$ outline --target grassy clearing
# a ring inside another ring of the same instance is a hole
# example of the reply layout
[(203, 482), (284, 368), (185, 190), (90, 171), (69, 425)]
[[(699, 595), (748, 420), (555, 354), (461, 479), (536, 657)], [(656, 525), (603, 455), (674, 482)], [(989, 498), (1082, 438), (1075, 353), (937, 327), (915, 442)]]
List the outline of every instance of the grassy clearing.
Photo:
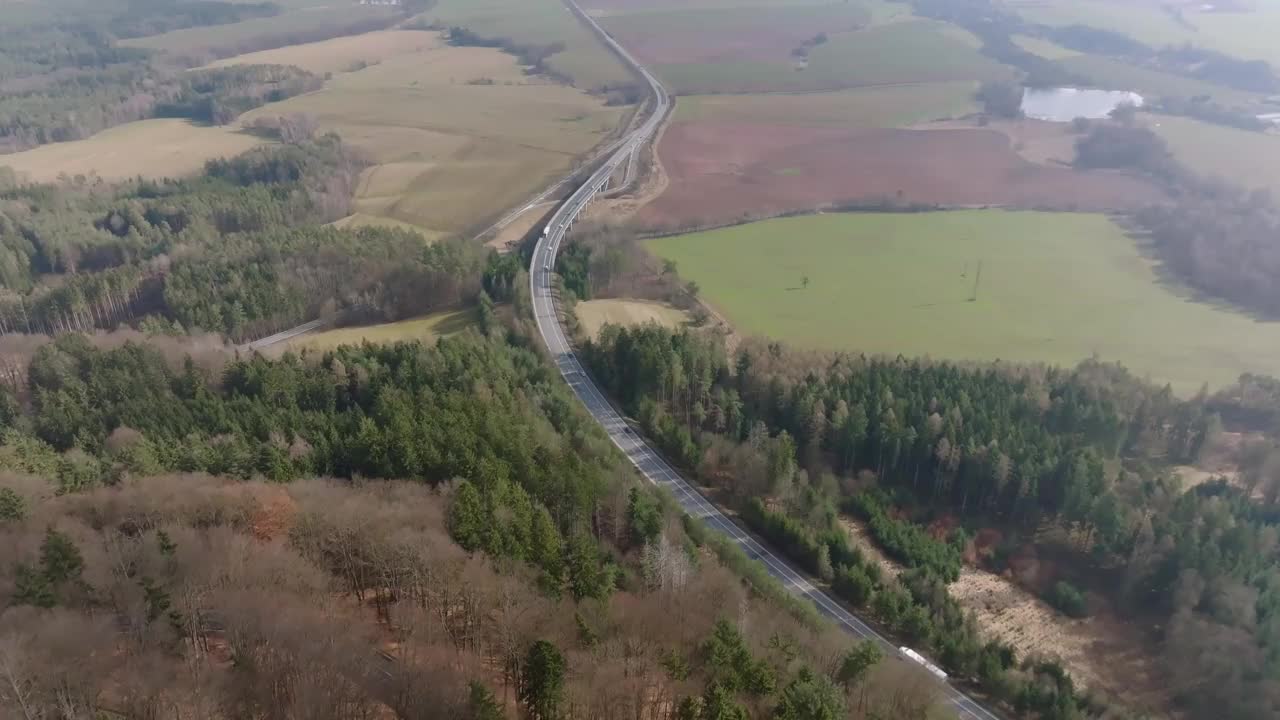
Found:
[(547, 44), (562, 42), (566, 47), (565, 51), (554, 56), (548, 62), (549, 66), (573, 78), (574, 85), (582, 89), (591, 90), (606, 84), (619, 84), (633, 81), (632, 77), (618, 59), (603, 46), (597, 37), (569, 12), (560, 0), (440, 0), (435, 6), (425, 14), (425, 18), (441, 26), (464, 26), (482, 35), (492, 37), (508, 37), (523, 44)]
[(1149, 97), (1160, 96), (1193, 97), (1207, 94), (1223, 104), (1234, 105), (1249, 103), (1260, 99), (1259, 95), (1201, 81), (1139, 67), (1095, 55), (1080, 55), (1058, 61), (1062, 66), (1089, 79), (1100, 88), (1134, 91)]
[(719, 121), (758, 122), (817, 127), (884, 127), (903, 126), (940, 118), (962, 116), (977, 110), (973, 95), (977, 83), (961, 81), (957, 82), (863, 88), (825, 93), (758, 95), (710, 95), (682, 97), (676, 105), (675, 122)]
[[(387, 57), (379, 64), (333, 77), (324, 89), (255, 110), (244, 117), (246, 123), (258, 117), (300, 112), (316, 116), (323, 128), (368, 151), (377, 164), (365, 173), (356, 194), (357, 213), (418, 226), (432, 236), (462, 232), (523, 201), (573, 164), (575, 158), (603, 140), (620, 123), (623, 109), (604, 107), (602, 101), (578, 90), (525, 75), (512, 57), (495, 49), (437, 46)], [(316, 51), (302, 46), (288, 51), (312, 55)]]
[(118, 180), (140, 176), (155, 177), (178, 177), (194, 173), (202, 169), (206, 160), (237, 155), (265, 142), (262, 138), (240, 131), (234, 127), (213, 127), (198, 125), (179, 119), (160, 119), (135, 122), (113, 127), (84, 140), (50, 144), (19, 153), (0, 156), (0, 163), (35, 181), (55, 181), (62, 173), (71, 176), (96, 174), (106, 180)]
[(292, 65), (317, 74), (344, 72), (361, 63), (375, 64), (396, 56), (440, 47), (444, 43), (437, 32), (390, 30), (363, 34), (245, 54), (217, 61), (206, 67), (222, 67), (240, 64), (269, 64)]
[(1205, 123), (1183, 117), (1153, 116), (1149, 122), (1150, 126), (1168, 142), (1176, 158), (1201, 173), (1219, 176), (1234, 183), (1248, 187), (1269, 189), (1280, 198), (1280, 136), (1247, 131)]
[(1190, 20), (1201, 32), (1212, 39), (1207, 42), (1222, 50), (1245, 58), (1265, 60), (1275, 66), (1280, 66), (1280, 43), (1276, 42), (1280, 35), (1280, 4), (1270, 1), (1260, 2), (1252, 12), (1242, 13), (1199, 13), (1191, 16)]
[(1019, 35), (1015, 35), (1012, 39), (1017, 45), (1028, 52), (1050, 60), (1060, 60), (1078, 56), (1082, 53), (1061, 46), (1041, 38)]
[[(1154, 266), (1116, 225), (1102, 215), (987, 211), (916, 214), (822, 215), (766, 222), (650, 241), (654, 253), (676, 261), (683, 277), (697, 282), (705, 295), (744, 333), (770, 336), (808, 346), (878, 353), (1071, 365), (1092, 354), (1119, 362), (1189, 394), (1205, 381), (1220, 387), (1245, 370), (1273, 374), (1280, 370), (1280, 324), (1258, 322), (1242, 314), (1191, 300), (1161, 281)], [(978, 260), (984, 262), (979, 300), (970, 303)]]
[(776, 91), (816, 91), (882, 85), (992, 80), (1012, 78), (1013, 70), (980, 54), (971, 39), (950, 26), (929, 20), (910, 20), (872, 26), (861, 30), (832, 34), (828, 42), (813, 49), (806, 67), (799, 69), (786, 56), (774, 61), (758, 60), (732, 60), (658, 65), (657, 69), (679, 93), (688, 94)]
[(689, 315), (684, 311), (669, 305), (649, 301), (614, 299), (605, 299), (580, 302), (575, 305), (575, 312), (584, 332), (590, 337), (595, 338), (606, 324), (615, 324), (631, 326), (655, 322), (666, 327), (677, 328), (689, 322)]
[(357, 212), (330, 224), (336, 227), (345, 228), (376, 227), (409, 230), (419, 233), (427, 242), (433, 242), (443, 237), (441, 233), (435, 233), (419, 226), (408, 223), (391, 218), (365, 214)]
[(287, 349), (297, 352), (308, 350), (323, 352), (343, 345), (357, 345), (367, 340), (372, 343), (385, 343), (406, 340), (418, 340), (431, 344), (440, 338), (456, 334), (478, 324), (478, 315), (474, 307), (437, 313), (404, 321), (367, 326), (339, 328), (301, 336), (286, 342)]
[(366, 6), (356, 4), (336, 3), (337, 4), (298, 8), (272, 17), (258, 18), (225, 25), (187, 28), (153, 36), (122, 41), (122, 45), (166, 51), (186, 55), (198, 53), (211, 48), (231, 48), (263, 38), (294, 36), (350, 25), (370, 18), (392, 20), (398, 13), (398, 8)]

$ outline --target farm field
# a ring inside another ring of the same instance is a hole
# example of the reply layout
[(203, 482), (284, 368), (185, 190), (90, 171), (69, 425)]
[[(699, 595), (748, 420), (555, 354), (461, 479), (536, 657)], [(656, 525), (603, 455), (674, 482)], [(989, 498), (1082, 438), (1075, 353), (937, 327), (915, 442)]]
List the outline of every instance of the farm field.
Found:
[(1106, 210), (1129, 209), (1162, 200), (1163, 192), (1143, 178), (1109, 171), (1082, 171), (1033, 163), (1017, 154), (1007, 134), (986, 127), (929, 130), (820, 128), (761, 123), (693, 122), (673, 124), (666, 132), (658, 152), (671, 181), (666, 192), (640, 212), (637, 219), (647, 226), (674, 229), (708, 226), (849, 202), (888, 202), (970, 206)]
[[(779, 7), (789, 8), (843, 4), (841, 0), (587, 0), (580, 4), (592, 15), (598, 17), (608, 17), (698, 9), (774, 8)], [(861, 7), (877, 21), (887, 20), (910, 15), (910, 10), (904, 5), (887, 0), (857, 0), (856, 4)]]
[(1251, 189), (1265, 188), (1280, 198), (1280, 136), (1247, 131), (1201, 122), (1187, 118), (1158, 115), (1149, 118), (1148, 125), (1168, 143), (1176, 159), (1205, 175), (1214, 175)]
[[(1165, 283), (1134, 241), (1104, 215), (990, 211), (908, 214), (830, 214), (771, 221), (649, 241), (652, 252), (677, 262), (683, 278), (699, 283), (703, 295), (744, 334), (758, 334), (810, 347), (964, 360), (1002, 360), (1023, 363), (1044, 362), (1070, 366), (1094, 354), (1191, 394), (1205, 381), (1215, 387), (1230, 383), (1243, 371), (1274, 374), (1280, 370), (1280, 324), (1256, 321), (1243, 314), (1193, 300)], [(983, 266), (978, 301), (969, 303), (979, 260)]]
[[(379, 64), (334, 76), (322, 90), (256, 109), (241, 118), (247, 124), (259, 117), (301, 112), (317, 118), (323, 130), (330, 130), (369, 153), (376, 164), (361, 176), (354, 207), (363, 220), (382, 218), (423, 228), (431, 237), (463, 232), (522, 200), (572, 165), (576, 157), (605, 139), (620, 122), (625, 109), (605, 107), (602, 100), (572, 88), (525, 74), (512, 56), (491, 48), (456, 47), (435, 43), (383, 58)], [(355, 38), (342, 38), (270, 52), (286, 57), (317, 58), (359, 46)], [(406, 32), (389, 34), (402, 43)], [(412, 40), (405, 47), (418, 47)]]
[(1051, 26), (1085, 25), (1108, 29), (1128, 35), (1141, 42), (1153, 46), (1175, 45), (1195, 39), (1195, 30), (1180, 24), (1154, 2), (1148, 5), (1134, 2), (1110, 2), (1106, 0), (1007, 0), (1006, 5), (1028, 21)]
[[(913, 19), (866, 26), (852, 31), (845, 24), (818, 29), (828, 33), (828, 41), (812, 48), (806, 61), (800, 61), (789, 52), (813, 32), (813, 27), (804, 26), (804, 32), (783, 33), (791, 24), (780, 21), (763, 33), (781, 40), (762, 45), (770, 51), (767, 57), (758, 49), (749, 52), (725, 47), (722, 55), (672, 62), (681, 55), (672, 51), (653, 58), (656, 71), (680, 94), (837, 90), (850, 87), (933, 82), (997, 80), (1013, 77), (1013, 70), (980, 54), (977, 39), (953, 26), (929, 20)], [(703, 33), (690, 33), (687, 43), (693, 48), (712, 43)], [(619, 25), (621, 34), (635, 21), (629, 18)], [(645, 47), (642, 39), (636, 39), (638, 46)]]
[(397, 8), (341, 3), (330, 5), (303, 6), (271, 17), (253, 19), (231, 24), (180, 29), (158, 35), (121, 41), (120, 45), (166, 51), (180, 56), (209, 58), (232, 55), (253, 48), (292, 45), (298, 38), (326, 33), (350, 34), (343, 30), (360, 26), (366, 30), (373, 29), (368, 25), (389, 24), (401, 15)]
[(1164, 96), (1191, 97), (1206, 95), (1226, 105), (1241, 105), (1260, 100), (1259, 95), (1193, 79), (1140, 67), (1099, 56), (1081, 54), (1057, 61), (1065, 68), (1092, 80), (1097, 86), (1109, 89), (1134, 91), (1147, 97)]
[(828, 127), (865, 128), (903, 126), (940, 118), (961, 116), (977, 111), (973, 98), (976, 82), (960, 81), (956, 82), (861, 88), (824, 93), (705, 95), (682, 97), (677, 104), (673, 120), (677, 123), (708, 122), (756, 122), (786, 124), (805, 127)]
[(157, 119), (129, 123), (108, 129), (83, 140), (50, 144), (15, 154), (0, 155), (0, 166), (9, 166), (20, 175), (35, 181), (56, 181), (61, 174), (71, 176), (95, 174), (105, 180), (120, 180), (139, 176), (160, 177), (178, 177), (194, 173), (202, 169), (206, 160), (237, 155), (265, 142), (262, 138), (242, 131), (236, 126), (215, 127), (199, 125), (180, 119)]
[(601, 329), (608, 324), (614, 324), (632, 326), (655, 322), (666, 327), (680, 327), (689, 321), (688, 313), (670, 305), (648, 301), (617, 299), (602, 299), (576, 303), (574, 310), (577, 318), (587, 336), (594, 338), (598, 336)]
[(1026, 160), (1038, 164), (1061, 168), (1072, 165), (1076, 156), (1075, 144), (1080, 137), (1067, 124), (1037, 120), (1032, 118), (983, 120), (979, 117), (971, 116), (962, 118), (928, 123), (914, 126), (918, 129), (961, 129), (978, 130), (984, 128), (1002, 133), (1008, 138), (1017, 154)]
[(478, 324), (478, 316), (474, 307), (437, 313), (402, 321), (368, 326), (346, 327), (298, 336), (284, 344), (287, 349), (296, 352), (307, 350), (323, 352), (344, 345), (357, 345), (367, 340), (372, 343), (381, 343), (417, 340), (432, 344), (439, 338), (457, 334)]
[(445, 44), (437, 32), (421, 31), (389, 30), (342, 37), (320, 42), (309, 43), (249, 53), (217, 61), (205, 67), (222, 67), (240, 64), (268, 64), (293, 65), (316, 74), (346, 72), (361, 63), (376, 64), (398, 55), (438, 48)]
[(1059, 60), (1079, 56), (1080, 52), (1063, 47), (1042, 38), (1020, 35), (1016, 35), (1011, 38), (1015, 44), (1028, 52), (1050, 60)]
[(569, 76), (577, 88), (593, 90), (603, 86), (629, 83), (635, 80), (617, 58), (602, 45), (598, 38), (570, 13), (560, 0), (440, 0), (421, 17), (440, 27), (463, 26), (485, 37), (508, 37), (521, 44), (546, 45), (563, 42), (565, 50), (552, 56), (547, 62), (551, 68)]
[(1101, 0), (1008, 0), (1007, 5), (1029, 21), (1054, 26), (1081, 24), (1121, 32), (1154, 47), (1189, 43), (1246, 59), (1261, 60), (1280, 66), (1280, 48), (1275, 39), (1280, 35), (1280, 4), (1267, 1), (1248, 4), (1248, 10), (1227, 9), (1204, 12), (1189, 2), (1178, 10), (1178, 18), (1159, 3), (1116, 2)]
[(635, 55), (658, 72), (679, 93), (801, 89), (808, 89), (817, 78), (811, 73), (800, 71), (801, 62), (791, 53), (823, 32), (830, 36), (859, 29), (870, 22), (872, 15), (857, 3), (825, 4), (801, 4), (755, 7), (717, 6), (656, 10), (602, 18), (601, 23)]

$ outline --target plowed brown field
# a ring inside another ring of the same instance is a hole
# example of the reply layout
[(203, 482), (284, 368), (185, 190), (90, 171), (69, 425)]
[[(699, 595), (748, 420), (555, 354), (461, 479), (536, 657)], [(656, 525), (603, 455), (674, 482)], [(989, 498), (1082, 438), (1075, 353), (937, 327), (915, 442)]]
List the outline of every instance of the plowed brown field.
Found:
[(986, 129), (940, 129), (936, 130), (820, 128), (745, 122), (688, 122), (669, 127), (658, 150), (671, 181), (665, 193), (640, 213), (639, 220), (646, 225), (679, 228), (721, 224), (746, 217), (759, 217), (853, 201), (893, 199), (901, 203), (1101, 211), (1130, 209), (1165, 198), (1157, 186), (1141, 178), (1117, 172), (1085, 171), (1034, 164), (1019, 156), (1004, 133)]

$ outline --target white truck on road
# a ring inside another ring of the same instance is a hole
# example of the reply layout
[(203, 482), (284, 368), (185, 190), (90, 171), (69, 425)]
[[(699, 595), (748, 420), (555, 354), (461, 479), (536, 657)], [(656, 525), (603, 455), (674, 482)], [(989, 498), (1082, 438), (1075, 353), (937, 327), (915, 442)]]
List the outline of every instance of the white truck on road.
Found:
[(930, 673), (942, 680), (946, 680), (948, 676), (947, 673), (919, 653), (910, 648), (903, 646), (898, 649), (902, 654), (924, 667)]

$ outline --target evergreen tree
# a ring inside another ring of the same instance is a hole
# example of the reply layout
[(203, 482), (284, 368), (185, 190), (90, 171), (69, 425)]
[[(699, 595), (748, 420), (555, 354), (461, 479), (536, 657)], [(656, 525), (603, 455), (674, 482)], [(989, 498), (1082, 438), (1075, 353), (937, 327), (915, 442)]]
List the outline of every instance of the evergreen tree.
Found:
[(504, 715), (500, 704), (494, 693), (485, 685), (478, 681), (471, 681), (468, 687), (467, 720), (504, 720)]
[(718, 682), (712, 682), (707, 686), (701, 703), (699, 716), (700, 720), (747, 720), (749, 716), (745, 708), (735, 700), (730, 689)]
[(813, 673), (808, 667), (802, 667), (796, 677), (783, 689), (773, 716), (779, 720), (839, 720), (845, 717), (846, 709), (844, 699), (837, 688), (824, 676)]
[(14, 603), (18, 605), (30, 605), (42, 608), (51, 608), (57, 604), (57, 598), (51, 582), (45, 573), (21, 562), (16, 568), (13, 595)]
[(604, 598), (610, 591), (609, 583), (611, 579), (610, 573), (601, 566), (598, 547), (590, 538), (582, 534), (577, 534), (570, 539), (566, 551), (566, 569), (570, 592), (576, 600)]
[(834, 577), (834, 570), (831, 559), (829, 547), (825, 544), (821, 544), (818, 548), (816, 567), (816, 571), (819, 577), (825, 581), (831, 581)]
[(650, 494), (642, 492), (637, 488), (632, 488), (629, 492), (627, 515), (629, 533), (632, 544), (637, 545), (645, 545), (654, 541), (662, 530), (662, 518), (661, 509), (656, 500)]
[(470, 481), (462, 480), (457, 483), (449, 511), (449, 530), (454, 540), (465, 549), (473, 552), (484, 548), (484, 541), (489, 529), (489, 524), (479, 490)]
[(555, 720), (561, 716), (566, 670), (566, 661), (557, 647), (546, 640), (537, 640), (530, 646), (524, 663), (521, 681), (520, 698), (531, 718), (535, 720)]
[(529, 561), (543, 570), (549, 578), (558, 580), (563, 572), (563, 541), (546, 506), (538, 504), (533, 511), (529, 549)]
[(68, 536), (50, 527), (46, 531), (45, 538), (40, 549), (41, 566), (45, 577), (55, 587), (74, 580), (79, 580), (84, 564), (82, 556), (75, 544)]
[(856, 644), (849, 650), (841, 661), (837, 674), (837, 679), (847, 690), (862, 683), (870, 669), (880, 662), (883, 657), (883, 653), (875, 642), (870, 640), (866, 640)]
[(26, 515), (26, 505), (25, 500), (10, 488), (0, 488), (0, 521), (15, 521), (23, 519)]

